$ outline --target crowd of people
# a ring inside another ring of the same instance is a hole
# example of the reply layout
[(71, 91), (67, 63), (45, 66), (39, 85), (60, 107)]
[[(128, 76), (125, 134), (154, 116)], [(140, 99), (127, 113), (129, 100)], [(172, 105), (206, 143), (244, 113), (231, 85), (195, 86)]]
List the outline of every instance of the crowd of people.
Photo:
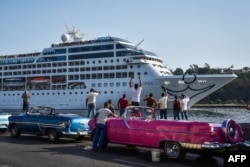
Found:
[[(134, 78), (132, 75), (129, 81), (129, 85), (131, 93), (131, 99), (129, 100), (127, 99), (126, 94), (123, 94), (121, 98), (118, 99), (117, 103), (117, 107), (116, 107), (112, 104), (111, 99), (108, 100), (109, 106), (110, 111), (114, 114), (116, 114), (115, 112), (115, 108), (119, 109), (119, 114), (116, 115), (122, 116), (123, 112), (124, 114), (125, 109), (128, 105), (135, 106), (141, 106), (140, 102), (143, 84), (142, 85), (142, 80), (140, 74), (138, 77), (138, 82), (133, 82)], [(169, 96), (167, 91), (167, 87), (163, 86), (161, 86), (162, 92), (159, 99), (157, 99), (154, 97), (152, 92), (149, 92), (143, 99), (144, 102), (146, 102), (146, 106), (151, 107), (157, 110), (158, 108), (159, 112), (159, 118), (162, 119), (167, 119), (168, 111), (168, 102)], [(181, 94), (181, 96), (176, 95), (174, 96), (174, 100), (172, 105), (173, 111), (173, 116), (174, 120), (188, 120), (188, 103), (190, 99), (189, 98), (186, 94)], [(101, 93), (91, 88), (89, 93), (87, 96), (86, 101), (86, 105), (88, 109), (88, 117), (93, 119), (96, 111), (95, 102), (96, 104), (96, 97)]]
[[(93, 150), (97, 150), (101, 149), (104, 143), (105, 137), (106, 119), (110, 116), (116, 117), (122, 116), (125, 110), (128, 105), (136, 106), (140, 106), (140, 102), (143, 83), (139, 74), (138, 78), (140, 83), (133, 83), (134, 76), (130, 77), (129, 85), (131, 92), (131, 98), (130, 103), (125, 94), (123, 94), (121, 98), (118, 99), (117, 103), (117, 107), (119, 110), (119, 116), (115, 113), (115, 107), (112, 103), (111, 99), (107, 100), (104, 104), (103, 108), (96, 110), (96, 104), (97, 96), (100, 95), (100, 92), (91, 88), (90, 91), (86, 97), (86, 107), (88, 111), (88, 118), (94, 118), (96, 123), (96, 128), (95, 133), (93, 139), (93, 147), (92, 145)], [(158, 100), (154, 97), (152, 92), (148, 93), (142, 100), (146, 102), (146, 106), (155, 109), (159, 109), (159, 113), (160, 119), (167, 119), (168, 105), (168, 96), (167, 87), (161, 86), (162, 91), (161, 96)], [(174, 96), (174, 100), (172, 105), (173, 109), (173, 114), (174, 120), (188, 120), (188, 103), (190, 99), (186, 94), (182, 94), (179, 98), (177, 95)], [(30, 96), (28, 91), (24, 91), (22, 96), (23, 100), (23, 111), (27, 113), (29, 108), (29, 102)]]

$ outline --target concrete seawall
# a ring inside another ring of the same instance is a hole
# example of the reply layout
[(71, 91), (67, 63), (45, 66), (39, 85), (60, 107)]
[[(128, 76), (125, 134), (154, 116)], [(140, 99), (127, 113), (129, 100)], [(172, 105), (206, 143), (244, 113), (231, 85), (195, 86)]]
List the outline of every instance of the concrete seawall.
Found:
[(241, 126), (245, 134), (244, 137), (245, 140), (250, 140), (250, 123), (240, 123)]

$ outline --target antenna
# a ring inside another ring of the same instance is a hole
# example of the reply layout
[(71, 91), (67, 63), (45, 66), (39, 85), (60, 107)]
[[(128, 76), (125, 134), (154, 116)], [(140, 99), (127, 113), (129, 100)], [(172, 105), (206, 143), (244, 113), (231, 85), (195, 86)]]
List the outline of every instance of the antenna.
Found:
[(143, 38), (136, 46), (135, 44), (135, 49), (137, 49), (137, 48), (144, 40)]

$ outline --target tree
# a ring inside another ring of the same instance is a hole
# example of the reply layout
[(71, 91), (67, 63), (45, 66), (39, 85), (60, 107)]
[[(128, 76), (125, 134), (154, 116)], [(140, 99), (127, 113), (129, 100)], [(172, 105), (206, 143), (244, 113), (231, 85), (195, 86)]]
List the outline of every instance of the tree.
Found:
[(183, 75), (184, 74), (183, 69), (179, 68), (175, 68), (177, 69), (172, 73), (175, 75)]

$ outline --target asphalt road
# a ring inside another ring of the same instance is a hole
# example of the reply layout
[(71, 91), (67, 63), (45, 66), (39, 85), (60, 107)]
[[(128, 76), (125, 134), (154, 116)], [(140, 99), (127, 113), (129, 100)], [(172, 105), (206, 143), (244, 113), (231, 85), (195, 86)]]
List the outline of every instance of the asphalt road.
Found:
[(81, 141), (77, 141), (70, 139), (61, 138), (57, 143), (53, 143), (49, 142), (46, 136), (42, 137), (31, 135), (22, 135), (18, 138), (11, 138), (9, 132), (0, 134), (0, 167), (70, 167), (78, 167), (82, 166), (97, 167), (164, 167), (168, 166), (175, 167), (219, 167), (223, 167), (223, 158), (219, 157), (215, 157), (207, 159), (202, 158), (198, 155), (194, 154), (187, 154), (184, 160), (178, 162), (172, 161), (164, 157), (163, 153), (161, 154), (159, 162), (152, 162), (151, 155), (151, 150), (147, 148), (129, 148), (126, 146), (113, 144), (109, 144), (105, 151), (92, 151), (91, 146), (92, 142), (88, 139)]

